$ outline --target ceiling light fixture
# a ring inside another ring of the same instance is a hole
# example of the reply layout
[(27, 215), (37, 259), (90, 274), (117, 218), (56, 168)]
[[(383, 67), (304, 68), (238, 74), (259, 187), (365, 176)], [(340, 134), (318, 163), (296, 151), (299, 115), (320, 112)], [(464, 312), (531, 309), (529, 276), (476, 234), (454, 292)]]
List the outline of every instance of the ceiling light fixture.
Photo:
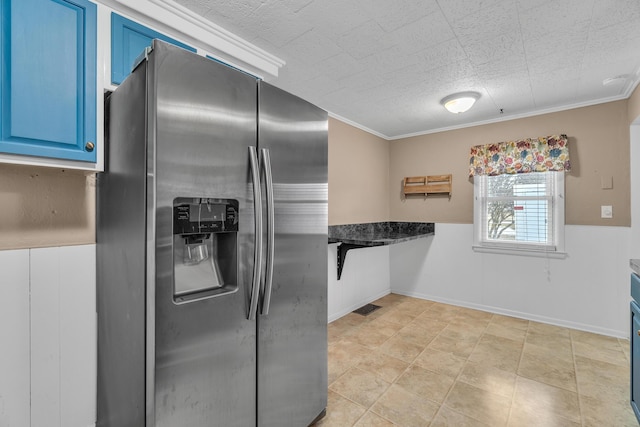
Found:
[(480, 96), (480, 93), (476, 92), (462, 92), (453, 94), (446, 97), (441, 100), (441, 104), (449, 111), (452, 113), (461, 113), (469, 110)]

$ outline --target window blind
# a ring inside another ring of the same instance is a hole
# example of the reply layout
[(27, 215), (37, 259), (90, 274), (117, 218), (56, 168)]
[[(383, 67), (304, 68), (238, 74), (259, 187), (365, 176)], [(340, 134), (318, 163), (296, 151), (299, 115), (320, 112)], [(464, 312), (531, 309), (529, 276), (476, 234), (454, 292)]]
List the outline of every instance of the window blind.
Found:
[(500, 243), (522, 244), (526, 246), (534, 245), (554, 250), (553, 225), (554, 181), (550, 173), (534, 173), (528, 174), (503, 175), (476, 177), (485, 180), (481, 217), (482, 231), (481, 239), (485, 244)]

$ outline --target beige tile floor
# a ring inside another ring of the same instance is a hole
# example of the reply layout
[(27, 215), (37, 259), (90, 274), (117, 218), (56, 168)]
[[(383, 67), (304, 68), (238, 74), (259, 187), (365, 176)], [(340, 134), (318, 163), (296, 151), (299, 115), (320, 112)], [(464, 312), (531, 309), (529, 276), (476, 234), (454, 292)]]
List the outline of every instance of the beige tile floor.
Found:
[(329, 327), (329, 399), (327, 416), (316, 425), (345, 427), (352, 426), (545, 426), (610, 426), (638, 426), (629, 404), (629, 342), (624, 340), (455, 306), (390, 294), (373, 303), (383, 307), (367, 316), (352, 313), (331, 323)]

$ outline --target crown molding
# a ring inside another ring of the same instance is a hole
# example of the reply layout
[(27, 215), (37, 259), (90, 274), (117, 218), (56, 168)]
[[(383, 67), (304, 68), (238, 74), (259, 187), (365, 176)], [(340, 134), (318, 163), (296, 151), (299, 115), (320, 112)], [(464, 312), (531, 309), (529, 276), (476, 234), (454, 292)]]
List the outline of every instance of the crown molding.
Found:
[(638, 67), (634, 73), (633, 73), (631, 78), (628, 79), (626, 84), (623, 90), (623, 95), (627, 98), (631, 97), (631, 96), (640, 82), (640, 67)]
[(363, 125), (333, 113), (329, 112), (329, 116), (335, 119), (388, 141), (393, 141), (425, 135), (455, 130), (473, 127), (531, 117), (546, 114), (559, 112), (602, 104), (627, 99), (638, 84), (638, 81), (628, 90), (626, 90), (624, 94), (592, 101), (572, 104), (558, 107), (542, 109), (520, 114), (508, 115), (503, 117), (444, 127), (394, 136), (388, 136), (373, 130)]
[(190, 10), (172, 0), (97, 0), (102, 4), (112, 7), (116, 11), (125, 11), (133, 18), (143, 23), (150, 23), (159, 30), (169, 32), (171, 36), (177, 33), (177, 38), (207, 52), (218, 59), (231, 64), (254, 74), (267, 74), (277, 77), (280, 68), (285, 65), (285, 61), (273, 55), (194, 13)]
[(392, 139), (391, 138), (383, 134), (358, 123), (331, 112), (328, 112), (329, 117), (333, 118), (351, 126), (359, 129), (378, 137), (388, 141)]
[(474, 122), (451, 126), (433, 129), (407, 134), (390, 137), (389, 140), (393, 141), (408, 138), (430, 134), (479, 126), (525, 118), (552, 113), (560, 112), (612, 102), (629, 98), (625, 94), (616, 96), (585, 102), (571, 104), (555, 107), (535, 110), (525, 113), (509, 115), (502, 117)]

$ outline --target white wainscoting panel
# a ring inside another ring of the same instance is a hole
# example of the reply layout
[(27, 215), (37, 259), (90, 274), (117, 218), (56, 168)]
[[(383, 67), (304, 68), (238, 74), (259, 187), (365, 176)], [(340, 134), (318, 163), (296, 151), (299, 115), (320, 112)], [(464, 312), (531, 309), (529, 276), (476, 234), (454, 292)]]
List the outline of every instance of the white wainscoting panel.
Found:
[(31, 249), (31, 324), (32, 418), (31, 427), (72, 426), (84, 427), (95, 422), (96, 404), (96, 380), (97, 366), (95, 292), (95, 245), (86, 245), (53, 248)]
[(61, 426), (84, 426), (92, 425), (96, 419), (97, 359), (97, 336), (96, 289), (95, 280), (96, 270), (95, 245), (88, 246), (76, 246), (60, 248), (60, 298), (61, 304), (60, 331), (61, 362), (60, 366)]
[(57, 248), (31, 249), (31, 398), (32, 418), (31, 427), (60, 427), (60, 302), (60, 255)]
[(30, 425), (30, 373), (29, 356), (30, 352), (29, 329), (29, 250), (0, 251), (0, 289), (2, 293), (0, 301), (0, 427), (24, 427)]
[(329, 244), (328, 249), (328, 321), (330, 322), (337, 319), (362, 306), (390, 293), (389, 258), (389, 246), (353, 249), (348, 252), (340, 280), (337, 280), (337, 244)]
[(2, 350), (0, 354), (0, 427), (84, 427), (96, 425), (96, 381), (97, 365), (95, 291), (95, 245), (72, 246), (10, 251), (0, 251), (0, 265), (4, 295), (0, 307)]
[(566, 226), (565, 235), (567, 259), (553, 259), (474, 252), (471, 248), (473, 241), (473, 224), (436, 224), (434, 237), (390, 246), (390, 271), (392, 292), (484, 310), (619, 337), (628, 337), (629, 301), (629, 249), (630, 227)]
[(630, 191), (631, 213), (630, 258), (640, 259), (640, 123), (634, 125), (630, 126)]

